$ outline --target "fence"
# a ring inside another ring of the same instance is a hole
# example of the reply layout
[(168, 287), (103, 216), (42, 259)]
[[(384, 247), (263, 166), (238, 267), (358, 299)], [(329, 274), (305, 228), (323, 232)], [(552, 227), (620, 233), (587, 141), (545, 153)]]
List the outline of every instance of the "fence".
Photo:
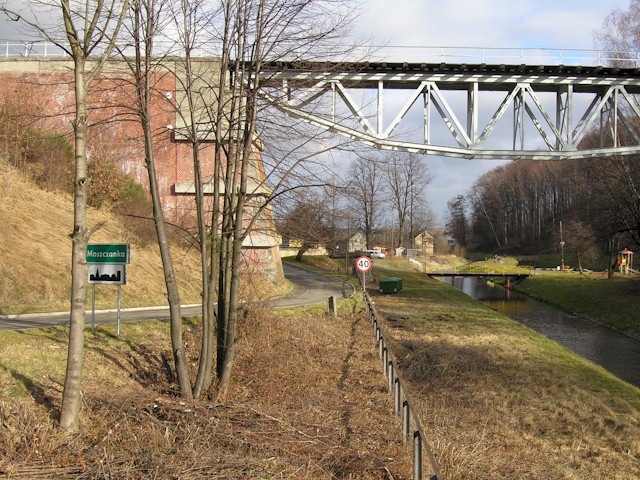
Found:
[(407, 392), (403, 387), (398, 367), (390, 352), (385, 340), (383, 329), (378, 320), (377, 315), (360, 277), (359, 278), (366, 310), (373, 327), (373, 331), (377, 344), (385, 375), (387, 379), (389, 392), (393, 394), (394, 400), (394, 413), (402, 416), (402, 433), (403, 443), (408, 444), (411, 438), (413, 442), (413, 480), (423, 480), (423, 458), (425, 454), (433, 470), (434, 474), (429, 477), (430, 480), (443, 480), (442, 476), (419, 419), (412, 405)]
[[(585, 49), (523, 48), (476, 47), (461, 46), (451, 47), (436, 46), (366, 45), (358, 46), (319, 44), (314, 51), (314, 57), (332, 61), (373, 62), (447, 63), (552, 65), (583, 66), (601, 66), (616, 65), (621, 67), (634, 68), (640, 66), (640, 51), (593, 50)], [(61, 47), (50, 42), (39, 40), (13, 40), (0, 42), (0, 56), (9, 57), (58, 57), (67, 55)], [(183, 55), (177, 43), (158, 38), (155, 43), (157, 55)], [(219, 46), (214, 41), (197, 46), (192, 53), (194, 56), (213, 57), (220, 55)], [(275, 54), (279, 60), (298, 60), (302, 54), (296, 46), (284, 43), (278, 47), (285, 53)], [(123, 46), (125, 52), (131, 50), (131, 46)]]

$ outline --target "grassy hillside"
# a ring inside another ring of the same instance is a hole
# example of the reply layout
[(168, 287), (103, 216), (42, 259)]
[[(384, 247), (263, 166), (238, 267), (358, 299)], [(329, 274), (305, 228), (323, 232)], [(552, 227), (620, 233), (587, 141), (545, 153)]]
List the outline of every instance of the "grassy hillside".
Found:
[[(325, 306), (274, 311), (255, 306), (243, 312), (239, 327), (238, 356), (228, 397), (223, 405), (208, 401), (186, 402), (177, 397), (167, 322), (130, 323), (116, 339), (113, 325), (99, 326), (94, 334), (87, 332), (80, 435), (61, 436), (55, 426), (59, 416), (67, 337), (64, 327), (0, 334), (0, 478), (119, 479), (171, 478), (195, 480), (217, 478), (374, 479), (411, 478), (411, 449), (402, 445), (400, 419), (394, 415), (370, 326), (358, 296), (340, 303), (337, 318), (324, 314)], [(369, 276), (370, 292), (401, 374), (446, 479), (636, 479), (640, 477), (640, 391), (597, 366), (446, 285), (413, 271), (405, 260), (377, 260)], [(0, 174), (0, 255), (0, 309), (60, 309), (67, 304), (71, 199), (39, 191), (4, 166)], [(126, 306), (164, 300), (155, 247), (142, 248), (133, 244), (129, 284), (122, 289)], [(98, 242), (129, 242), (115, 217), (92, 211), (91, 222), (108, 221), (94, 239)], [(200, 333), (199, 321), (186, 322), (183, 329), (190, 370), (195, 373)], [(376, 282), (391, 275), (403, 278), (403, 291), (395, 295), (380, 295)], [(198, 268), (186, 250), (176, 252), (184, 286)], [(115, 287), (98, 288), (104, 306), (113, 301)], [(313, 266), (336, 270), (326, 259), (314, 259)], [(184, 301), (197, 300), (197, 292), (183, 292)]]
[[(403, 378), (425, 423), (445, 479), (534, 479), (540, 478), (585, 479), (612, 478), (629, 480), (640, 478), (640, 390), (556, 343), (501, 315), (449, 285), (402, 268), (399, 263), (389, 261), (373, 267), (370, 294), (379, 314), (385, 318), (386, 337), (399, 364)], [(403, 277), (403, 291), (396, 295), (384, 295), (377, 292), (376, 281), (391, 276)]]
[(532, 276), (516, 285), (515, 289), (535, 298), (570, 312), (574, 312), (594, 318), (627, 333), (640, 338), (640, 279), (635, 276), (630, 277), (616, 276), (610, 279), (603, 275), (584, 276), (576, 273), (546, 272), (540, 272), (543, 274)]
[[(0, 161), (0, 261), (0, 314), (48, 311), (62, 311), (69, 308), (70, 283), (71, 241), (69, 237), (73, 223), (73, 204), (71, 196), (41, 190), (19, 172)], [(109, 213), (90, 209), (88, 216), (89, 225), (105, 222), (90, 241), (96, 243), (131, 243), (132, 262), (127, 268), (127, 284), (122, 287), (122, 308), (154, 304), (167, 304), (161, 264), (157, 246), (153, 244), (142, 247), (136, 244), (115, 216)], [(183, 248), (175, 247), (173, 251), (175, 264), (177, 268), (183, 303), (199, 303), (198, 281), (188, 281), (200, 274), (196, 256)], [(100, 285), (96, 289), (97, 308), (115, 308), (117, 287)]]

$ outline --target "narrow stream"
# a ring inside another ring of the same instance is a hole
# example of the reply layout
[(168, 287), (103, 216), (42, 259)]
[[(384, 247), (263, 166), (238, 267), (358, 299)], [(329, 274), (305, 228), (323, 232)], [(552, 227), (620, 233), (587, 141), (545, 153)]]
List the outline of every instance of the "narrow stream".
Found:
[[(600, 365), (617, 376), (640, 388), (640, 341), (629, 337), (584, 318), (567, 313), (518, 293), (499, 286), (480, 278), (453, 277), (453, 285), (467, 294), (479, 300), (491, 308), (527, 326), (595, 363)], [(443, 280), (452, 285), (452, 277), (444, 277)]]

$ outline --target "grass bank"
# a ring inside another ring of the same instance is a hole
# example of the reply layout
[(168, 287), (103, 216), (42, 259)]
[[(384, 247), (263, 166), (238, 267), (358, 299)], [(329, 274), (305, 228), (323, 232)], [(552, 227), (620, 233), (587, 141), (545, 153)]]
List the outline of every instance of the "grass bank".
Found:
[(640, 278), (616, 276), (609, 279), (603, 274), (589, 276), (570, 273), (542, 271), (539, 275), (532, 276), (512, 287), (532, 297), (553, 305), (566, 311), (574, 312), (597, 319), (624, 332), (640, 337)]
[[(640, 477), (640, 390), (620, 380), (599, 367), (529, 329), (495, 312), (448, 285), (403, 268), (401, 264), (388, 261), (374, 266), (371, 296), (381, 317), (386, 319), (387, 336), (401, 369), (401, 373), (419, 410), (445, 478), (450, 479), (558, 478), (583, 480), (604, 478), (635, 479)], [(388, 276), (403, 277), (403, 289), (400, 295), (383, 295), (378, 293), (375, 282)]]
[[(0, 314), (13, 314), (66, 311), (70, 308), (71, 262), (71, 243), (69, 235), (73, 227), (73, 200), (70, 195), (42, 190), (20, 172), (10, 167), (0, 158), (0, 259)], [(88, 225), (104, 224), (91, 238), (91, 243), (130, 243), (132, 261), (127, 267), (127, 284), (121, 288), (121, 307), (125, 308), (167, 304), (166, 291), (158, 247), (156, 243), (142, 244), (127, 229), (117, 217), (108, 211), (89, 208)], [(199, 258), (195, 249), (183, 242), (173, 241), (172, 255), (182, 303), (201, 303)], [(115, 308), (117, 304), (117, 286), (97, 285), (96, 290), (96, 305), (98, 309)], [(263, 280), (255, 278), (243, 284), (243, 293), (250, 292), (251, 298), (274, 294), (275, 286)], [(87, 307), (91, 306), (91, 290), (88, 286)]]
[[(0, 314), (13, 314), (43, 312), (68, 311), (70, 304), (71, 241), (69, 235), (73, 228), (73, 198), (69, 195), (41, 190), (20, 172), (0, 160), (0, 259)], [(140, 245), (115, 215), (107, 211), (88, 209), (88, 225), (104, 224), (91, 238), (91, 243), (131, 243), (132, 263), (127, 266), (127, 285), (122, 287), (121, 303), (123, 308), (166, 304), (166, 289), (164, 285), (161, 261), (157, 244)], [(184, 303), (198, 303), (201, 297), (196, 281), (192, 280), (200, 271), (194, 250), (183, 246), (175, 245), (173, 251), (176, 273), (179, 280), (181, 298)], [(115, 286), (101, 285), (96, 288), (96, 308), (115, 308), (117, 301), (117, 290)], [(90, 306), (90, 289), (86, 305)]]
[[(337, 318), (303, 308), (275, 312), (253, 308), (243, 319), (238, 346), (238, 356), (227, 402), (218, 405), (209, 401), (185, 402), (177, 398), (167, 322), (145, 322), (123, 325), (121, 338), (115, 338), (113, 326), (99, 326), (94, 334), (87, 332), (81, 434), (63, 437), (56, 429), (66, 354), (67, 332), (63, 328), (0, 333), (0, 478), (15, 479), (168, 479), (183, 480), (292, 478), (299, 479), (408, 479), (411, 474), (411, 451), (401, 442), (401, 425), (392, 412), (392, 403), (379, 363), (369, 323), (353, 301), (342, 302)], [(198, 321), (185, 324), (185, 339), (188, 345), (192, 371), (197, 363), (193, 348), (200, 343)]]

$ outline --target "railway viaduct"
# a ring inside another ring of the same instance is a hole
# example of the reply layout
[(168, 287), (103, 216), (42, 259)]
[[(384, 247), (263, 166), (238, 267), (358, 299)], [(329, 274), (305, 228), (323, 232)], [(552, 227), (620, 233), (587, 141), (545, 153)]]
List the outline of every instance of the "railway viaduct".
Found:
[[(180, 110), (184, 108), (184, 95), (179, 86), (180, 65), (175, 61), (165, 60), (164, 67), (155, 74), (154, 83), (155, 98), (152, 104), (151, 120), (154, 138), (154, 153), (165, 215), (170, 222), (186, 226), (195, 224), (194, 174), (191, 147), (181, 134), (185, 126)], [(110, 160), (142, 185), (148, 186), (142, 131), (135, 115), (135, 92), (126, 66), (121, 62), (109, 62), (100, 77), (93, 85), (89, 95), (89, 156), (101, 156)], [(29, 116), (32, 127), (71, 136), (75, 97), (71, 61), (58, 57), (35, 57), (11, 56), (0, 59), (0, 102)], [(284, 278), (279, 252), (280, 237), (276, 233), (271, 211), (267, 210), (245, 242), (245, 262), (250, 268), (270, 274), (273, 278)], [(254, 200), (259, 202), (261, 196), (268, 196), (270, 192), (262, 186), (264, 175), (260, 158), (260, 145), (256, 143), (253, 171), (249, 175), (253, 184)], [(201, 147), (201, 158), (204, 182), (210, 184), (212, 180), (214, 151), (212, 142), (203, 137)], [(215, 60), (201, 59), (196, 62), (200, 72), (214, 72)]]
[[(484, 55), (481, 63), (439, 62), (340, 61), (322, 62), (285, 61), (265, 63), (255, 78), (262, 84), (262, 99), (286, 114), (376, 148), (472, 159), (558, 160), (640, 154), (640, 106), (636, 97), (640, 90), (640, 69), (632, 62), (621, 62), (619, 67), (575, 61), (571, 65), (547, 63), (485, 63)], [(177, 224), (193, 216), (193, 168), (189, 146), (182, 138), (184, 94), (180, 87), (180, 61), (167, 59), (154, 78), (156, 97), (151, 108), (157, 166), (166, 216)], [(33, 127), (70, 134), (74, 97), (70, 61), (56, 56), (18, 54), (0, 58), (0, 101), (14, 104), (26, 113), (33, 112)], [(132, 109), (135, 94), (122, 62), (110, 62), (91, 92), (90, 155), (106, 155), (141, 184), (147, 184), (142, 137)], [(282, 276), (278, 247), (280, 240), (275, 229), (270, 211), (247, 240), (247, 251), (252, 266)], [(257, 188), (265, 178), (257, 143), (253, 176), (257, 198), (270, 192)], [(215, 59), (199, 58), (196, 62), (199, 75), (212, 85)], [(202, 156), (209, 182), (213, 169), (212, 143), (203, 137)], [(403, 128), (405, 123), (418, 117), (421, 128)]]

